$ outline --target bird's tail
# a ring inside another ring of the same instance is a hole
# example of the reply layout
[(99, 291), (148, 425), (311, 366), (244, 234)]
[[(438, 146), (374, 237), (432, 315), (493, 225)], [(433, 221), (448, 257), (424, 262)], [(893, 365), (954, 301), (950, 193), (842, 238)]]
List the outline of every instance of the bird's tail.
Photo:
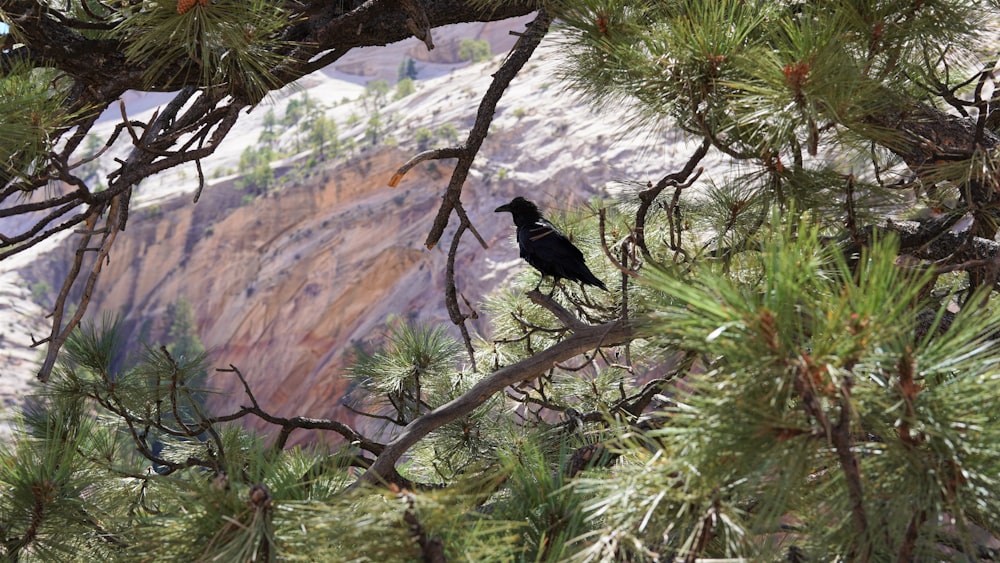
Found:
[(587, 271), (581, 280), (583, 283), (595, 286), (605, 291), (609, 291), (605, 284), (591, 272)]

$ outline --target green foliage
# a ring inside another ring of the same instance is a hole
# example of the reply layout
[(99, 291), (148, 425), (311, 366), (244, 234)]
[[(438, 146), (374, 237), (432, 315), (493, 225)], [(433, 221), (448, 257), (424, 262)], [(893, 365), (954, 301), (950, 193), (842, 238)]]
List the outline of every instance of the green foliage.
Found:
[(510, 468), (505, 495), (497, 501), (493, 515), (497, 519), (524, 523), (520, 541), (523, 550), (518, 559), (522, 561), (566, 561), (576, 554), (581, 540), (593, 528), (588, 523), (588, 515), (585, 509), (589, 499), (571, 486), (572, 481), (565, 471), (565, 449), (555, 458), (545, 455), (531, 441), (503, 456), (505, 464)]
[(295, 125), (306, 115), (313, 113), (317, 107), (317, 103), (308, 96), (308, 93), (303, 93), (302, 96), (291, 99), (286, 106), (285, 110), (285, 114), (283, 118), (283, 123), (287, 126)]
[(49, 84), (55, 76), (45, 71), (34, 71), (24, 66), (15, 64), (0, 80), (0, 128), (5, 132), (0, 139), (0, 187), (12, 181), (24, 178), (42, 164), (60, 127), (73, 117), (61, 108), (68, 93), (59, 88), (50, 88)]
[[(823, 245), (816, 229), (806, 224), (777, 233), (740, 278), (706, 271), (688, 278), (664, 271), (649, 278), (665, 299), (655, 316), (665, 344), (695, 352), (706, 361), (704, 377), (687, 379), (690, 387), (676, 397), (676, 405), (664, 412), (670, 423), (645, 435), (663, 447), (641, 470), (625, 471), (627, 485), (588, 481), (587, 490), (608, 496), (600, 506), (602, 512), (617, 515), (604, 532), (610, 539), (641, 531), (639, 538), (672, 537), (671, 545), (680, 555), (695, 549), (708, 521), (720, 522), (712, 533), (719, 544), (708, 552), (720, 556), (744, 556), (766, 547), (750, 539), (778, 529), (781, 518), (791, 515), (804, 521), (799, 544), (820, 560), (851, 552), (884, 561), (899, 552), (909, 527), (918, 525), (917, 560), (934, 556), (938, 539), (958, 533), (948, 522), (929, 515), (948, 513), (965, 527), (998, 510), (990, 483), (998, 468), (995, 441), (1000, 428), (995, 416), (975, 414), (964, 392), (995, 387), (992, 373), (999, 358), (987, 343), (998, 320), (996, 312), (981, 309), (968, 312), (935, 337), (914, 338), (915, 315), (926, 306), (946, 307), (923, 302), (921, 291), (929, 277), (899, 269), (895, 264), (895, 241), (882, 239), (857, 256), (846, 257), (836, 246)], [(647, 510), (626, 506), (632, 497), (657, 499)], [(865, 493), (855, 504), (851, 489), (856, 484)], [(860, 466), (860, 476), (852, 475), (851, 463)], [(764, 558), (779, 557), (781, 553), (764, 551)], [(745, 285), (746, 274), (761, 283)], [(859, 527), (859, 516), (871, 527)]]
[(350, 372), (350, 376), (374, 399), (384, 399), (398, 423), (404, 424), (437, 405), (442, 403), (442, 395), (447, 394), (451, 383), (450, 378), (461, 349), (460, 344), (446, 334), (442, 327), (419, 327), (397, 322), (391, 325), (382, 349), (370, 354), (362, 354), (357, 360)]
[(394, 100), (399, 100), (408, 96), (415, 92), (415, 86), (412, 78), (402, 78), (396, 85), (394, 96)]
[(459, 136), (457, 128), (452, 123), (444, 123), (438, 127), (435, 131), (436, 136), (446, 143), (449, 144), (457, 142)]
[(835, 139), (824, 125), (833, 121), (848, 130), (885, 141), (887, 132), (871, 127), (864, 118), (904, 94), (917, 94), (910, 77), (928, 74), (927, 62), (938, 59), (942, 73), (967, 66), (969, 52), (962, 47), (979, 45), (982, 13), (959, 1), (938, 1), (914, 11), (907, 2), (890, 2), (871, 6), (854, 3), (806, 4), (763, 1), (597, 2), (585, 0), (563, 3), (558, 13), (566, 28), (566, 48), (575, 52), (560, 73), (584, 98), (599, 106), (626, 107), (637, 122), (656, 126), (669, 119), (686, 130), (699, 133), (708, 128), (738, 155), (757, 156), (804, 148), (814, 155), (820, 142)]
[(491, 47), (488, 41), (471, 39), (464, 39), (459, 42), (458, 59), (464, 61), (469, 61), (473, 63), (478, 63), (490, 58), (492, 56)]
[(116, 547), (108, 534), (128, 533), (124, 527), (116, 524), (110, 529), (102, 526), (106, 511), (104, 506), (113, 496), (115, 483), (108, 479), (95, 484), (91, 464), (78, 452), (95, 446), (100, 430), (83, 414), (83, 402), (66, 398), (52, 406), (38, 406), (26, 413), (23, 424), (18, 430), (23, 437), (14, 445), (5, 444), (0, 451), (0, 485), (5, 493), (0, 496), (1, 527), (4, 533), (0, 553), (5, 560), (45, 561), (73, 559), (82, 552), (97, 557), (107, 557)]
[(262, 130), (259, 137), (259, 143), (265, 143), (273, 149), (275, 148), (278, 140), (279, 132), (276, 127), (277, 123), (277, 119), (275, 114), (273, 108), (269, 108), (265, 114), (262, 124)]
[(417, 79), (418, 75), (416, 68), (415, 61), (411, 58), (408, 57), (401, 61), (398, 70), (397, 80), (401, 82), (406, 79), (408, 79), (412, 81)]
[(365, 136), (368, 140), (371, 146), (377, 146), (379, 142), (383, 137), (385, 130), (385, 122), (382, 115), (379, 111), (375, 111), (370, 114), (366, 123)]
[(320, 158), (339, 155), (341, 151), (338, 127), (335, 121), (329, 118), (324, 114), (321, 113), (314, 116), (309, 124), (307, 136), (307, 141), (315, 150)]
[[(241, 427), (209, 422), (197, 382), (201, 358), (188, 362), (178, 348), (149, 349), (136, 365), (115, 367), (120, 325), (112, 320), (74, 332), (42, 409), (26, 416), (24, 438), (1, 459), (31, 459), (31, 465), (0, 463), (0, 485), (11, 491), (0, 502), (6, 521), (4, 554), (58, 557), (82, 550), (112, 560), (138, 558), (164, 560), (411, 560), (439, 548), (451, 559), (559, 561), (651, 560), (695, 556), (780, 560), (788, 547), (776, 538), (793, 521), (796, 547), (821, 561), (851, 553), (882, 561), (898, 554), (911, 530), (917, 530), (911, 551), (917, 561), (940, 556), (941, 543), (970, 547), (972, 526), (994, 531), (991, 515), (1000, 511), (992, 483), (1000, 458), (1000, 422), (980, 407), (981, 393), (996, 394), (994, 328), (1000, 320), (989, 308), (970, 308), (945, 327), (943, 320), (951, 295), (929, 297), (929, 275), (896, 267), (896, 242), (889, 237), (847, 254), (806, 220), (791, 223), (772, 213), (755, 246), (726, 265), (649, 271), (646, 284), (635, 289), (633, 306), (653, 314), (647, 343), (635, 342), (632, 369), (659, 366), (672, 351), (687, 350), (700, 364), (639, 426), (617, 406), (637, 391), (619, 366), (559, 366), (533, 385), (516, 387), (490, 399), (467, 417), (441, 427), (412, 449), (404, 471), (409, 478), (450, 484), (439, 491), (347, 490), (354, 478), (344, 468), (356, 460), (357, 444), (346, 444), (329, 455), (318, 450), (275, 450)], [(484, 376), (459, 365), (463, 346), (442, 329), (393, 321), (380, 348), (360, 356), (352, 370), (361, 409), (371, 407), (387, 433), (464, 394)], [(514, 362), (563, 338), (551, 311), (510, 290), (493, 298), (494, 341), (479, 343), (477, 360), (487, 371)], [(596, 250), (578, 231), (587, 219), (555, 216), (588, 254)], [(923, 310), (935, 312), (939, 321), (922, 337), (912, 330)], [(575, 416), (600, 412), (601, 427), (580, 432)], [(559, 419), (512, 410), (542, 404), (564, 414)], [(174, 312), (176, 337), (190, 324), (181, 301)], [(621, 229), (621, 215), (609, 213), (604, 227), (610, 235)], [(564, 290), (554, 297), (570, 307), (580, 298)], [(871, 527), (860, 532), (854, 515), (862, 514)], [(855, 504), (851, 491), (857, 480), (863, 497)]]
[[(201, 363), (206, 355), (206, 350), (200, 338), (196, 321), (192, 308), (187, 298), (181, 296), (172, 306), (168, 307), (168, 317), (171, 321), (168, 331), (168, 338), (167, 351), (177, 363)], [(193, 387), (204, 387), (207, 370), (202, 370), (187, 382)]]
[(268, 144), (262, 146), (248, 146), (241, 154), (240, 160), (237, 171), (240, 177), (236, 184), (239, 189), (246, 189), (251, 191), (255, 194), (264, 194), (275, 185), (275, 175), (271, 163), (275, 156)]
[[(350, 369), (360, 433), (327, 420), (279, 418), (264, 411), (237, 370), (247, 396), (235, 412), (208, 413), (204, 348), (196, 336), (191, 306), (182, 299), (169, 311), (170, 342), (122, 361), (120, 324), (84, 325), (69, 338), (51, 382), (21, 418), (18, 441), (0, 450), (0, 559), (396, 561), (428, 560), (579, 561), (667, 561), (712, 558), (888, 561), (967, 560), (990, 555), (981, 538), (999, 538), (1000, 423), (990, 406), (998, 385), (994, 263), (962, 252), (995, 240), (993, 135), (985, 125), (990, 108), (976, 101), (987, 81), (990, 9), (957, 0), (860, 2), (668, 1), (576, 0), (546, 5), (564, 28), (563, 79), (597, 106), (645, 127), (677, 126), (740, 164), (693, 185), (704, 154), (655, 185), (644, 180), (616, 185), (614, 202), (546, 210), (612, 290), (605, 293), (560, 283), (548, 296), (527, 292), (539, 278), (529, 267), (484, 302), (459, 308), (487, 315), (488, 331), (461, 344), (444, 328), (392, 320), (383, 340)], [(269, 88), (267, 69), (279, 63), (257, 54), (280, 44), (270, 6), (216, 1), (180, 14), (173, 0), (122, 7), (130, 13), (110, 35), (128, 45), (131, 62), (153, 58), (150, 76), (193, 76), (232, 95), (256, 98)], [(4, 79), (2, 161), (9, 176), (40, 165), (60, 122), (61, 93), (33, 85), (36, 77), (58, 87), (60, 81), (14, 68)], [(289, 137), (316, 150), (306, 167), (342, 149), (334, 122), (306, 96), (289, 100), (282, 122), (294, 135), (281, 135), (274, 113), (265, 114), (265, 133), (240, 159), (241, 186), (262, 194), (276, 182), (271, 166)], [(943, 259), (922, 257), (932, 236), (904, 250), (882, 218), (911, 205), (914, 190), (927, 192), (924, 219), (941, 215), (943, 238), (963, 213), (974, 219), (967, 245)], [(465, 400), (474, 406), (419, 436), (377, 489), (365, 488), (356, 476), (417, 430)], [(390, 84), (372, 80), (362, 99), (366, 141), (391, 143)], [(577, 357), (530, 367), (545, 353), (626, 321), (631, 332), (625, 345), (591, 344)], [(893, 123), (924, 112), (976, 149), (968, 149)], [(295, 427), (338, 432), (346, 441), (312, 449), (285, 448)], [(447, 124), (414, 134), (419, 149), (458, 142), (458, 128)], [(411, 93), (413, 61), (403, 61), (395, 98)], [(461, 56), (474, 61), (490, 55), (484, 42), (464, 41)], [(258, 435), (237, 424), (248, 416), (281, 430)], [(510, 372), (524, 380), (487, 392), (482, 385)], [(931, 105), (937, 101), (977, 120), (954, 121)], [(915, 137), (922, 158), (917, 166), (904, 146)], [(569, 123), (559, 123), (553, 134), (570, 134)], [(933, 158), (955, 161), (933, 170)], [(974, 141), (961, 135), (980, 125)]]
[(281, 44), (280, 31), (287, 27), (289, 14), (279, 6), (263, 0), (240, 2), (228, 0), (203, 4), (199, 1), (183, 14), (178, 13), (178, 0), (165, 0), (135, 7), (110, 34), (126, 43), (125, 53), (131, 63), (153, 61), (146, 70), (150, 88), (168, 86), (150, 82), (156, 78), (172, 74), (181, 80), (194, 75), (205, 86), (223, 86), (232, 92), (251, 96), (250, 102), (255, 103), (278, 84), (270, 71), (281, 59), (275, 48)]
[(434, 133), (428, 127), (418, 127), (414, 133), (414, 141), (415, 139), (418, 151), (423, 151), (429, 149), (434, 140)]
[(43, 304), (47, 304), (50, 299), (49, 295), (52, 289), (49, 283), (43, 280), (31, 283), (29, 288), (30, 290), (32, 300), (36, 303)]
[(376, 113), (389, 102), (388, 97), (391, 87), (388, 81), (381, 79), (370, 80), (366, 85), (362, 98), (365, 109), (370, 113)]

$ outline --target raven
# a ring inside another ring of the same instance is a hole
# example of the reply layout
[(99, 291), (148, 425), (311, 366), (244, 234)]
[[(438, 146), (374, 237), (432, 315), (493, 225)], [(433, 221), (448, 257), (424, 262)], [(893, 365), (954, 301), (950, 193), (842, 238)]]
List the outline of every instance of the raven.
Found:
[(517, 239), (521, 257), (541, 273), (543, 279), (546, 275), (555, 277), (555, 284), (562, 278), (576, 281), (582, 284), (589, 284), (607, 291), (607, 287), (586, 266), (582, 252), (575, 246), (551, 223), (544, 218), (535, 204), (521, 197), (515, 197), (511, 202), (496, 208), (494, 212), (510, 212), (517, 229)]

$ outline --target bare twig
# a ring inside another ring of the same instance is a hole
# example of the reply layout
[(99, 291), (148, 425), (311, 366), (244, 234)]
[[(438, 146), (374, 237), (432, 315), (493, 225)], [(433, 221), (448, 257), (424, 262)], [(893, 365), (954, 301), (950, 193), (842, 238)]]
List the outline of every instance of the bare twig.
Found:
[(474, 350), (469, 332), (464, 322), (475, 313), (466, 314), (461, 312), (457, 296), (458, 292), (455, 280), (455, 264), (462, 233), (468, 226), (466, 222), (462, 221), (452, 239), (447, 258), (446, 271), (445, 300), (450, 319), (460, 330), (470, 363), (474, 370), (476, 365)]
[(274, 445), (274, 449), (282, 449), (287, 441), (288, 436), (296, 429), (315, 430), (329, 430), (338, 433), (350, 443), (356, 445), (362, 449), (377, 455), (384, 449), (383, 445), (366, 438), (349, 426), (338, 421), (300, 417), (285, 418), (272, 415), (261, 409), (245, 378), (239, 369), (230, 364), (229, 368), (221, 368), (216, 371), (227, 373), (234, 373), (240, 380), (247, 396), (251, 403), (250, 407), (244, 406), (234, 413), (228, 415), (213, 417), (207, 420), (212, 423), (226, 422), (236, 420), (247, 415), (253, 415), (265, 421), (283, 427)]
[(599, 211), (599, 232), (602, 249), (605, 255), (612, 263), (623, 275), (634, 278), (638, 278), (638, 273), (628, 268), (613, 255), (609, 248), (606, 237), (606, 210), (602, 207)]
[[(79, 242), (73, 264), (53, 307), (53, 320), (49, 337), (40, 342), (48, 342), (46, 355), (37, 376), (40, 381), (47, 381), (55, 364), (61, 346), (80, 322), (89, 302), (98, 277), (120, 229), (112, 227), (121, 220), (120, 215), (127, 204), (119, 198), (114, 198), (105, 223), (107, 227), (104, 233), (89, 275), (85, 283), (82, 295), (77, 303), (77, 309), (65, 326), (62, 325), (63, 316), (70, 291), (80, 273), (87, 252), (91, 250), (89, 245), (92, 235), (86, 233)], [(94, 213), (87, 225), (93, 230), (99, 215)]]

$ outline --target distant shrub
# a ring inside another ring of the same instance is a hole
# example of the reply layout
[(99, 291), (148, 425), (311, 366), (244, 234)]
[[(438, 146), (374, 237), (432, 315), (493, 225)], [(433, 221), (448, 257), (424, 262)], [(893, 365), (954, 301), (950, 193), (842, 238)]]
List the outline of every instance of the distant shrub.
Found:
[(398, 80), (401, 81), (405, 79), (417, 79), (417, 72), (415, 62), (412, 58), (408, 57), (401, 62), (398, 71)]
[(458, 56), (460, 60), (476, 63), (486, 60), (492, 56), (490, 44), (486, 40), (463, 39), (459, 45)]
[(265, 145), (258, 147), (247, 147), (241, 155), (237, 172), (242, 176), (234, 185), (239, 189), (248, 189), (255, 193), (264, 193), (274, 185), (275, 181), (274, 171), (271, 167), (271, 162), (275, 156), (271, 148)]
[(394, 100), (398, 100), (415, 93), (415, 85), (413, 79), (409, 78), (404, 78), (397, 83), (394, 95)]
[(433, 132), (428, 127), (420, 127), (414, 131), (414, 138), (417, 145), (417, 149), (421, 151), (429, 149), (435, 137)]
[(447, 123), (438, 127), (435, 132), (437, 137), (449, 143), (452, 143), (458, 140), (458, 131), (455, 126), (449, 123)]
[(49, 301), (48, 296), (51, 290), (50, 284), (43, 280), (38, 282), (31, 283), (29, 287), (33, 303), (47, 305)]

